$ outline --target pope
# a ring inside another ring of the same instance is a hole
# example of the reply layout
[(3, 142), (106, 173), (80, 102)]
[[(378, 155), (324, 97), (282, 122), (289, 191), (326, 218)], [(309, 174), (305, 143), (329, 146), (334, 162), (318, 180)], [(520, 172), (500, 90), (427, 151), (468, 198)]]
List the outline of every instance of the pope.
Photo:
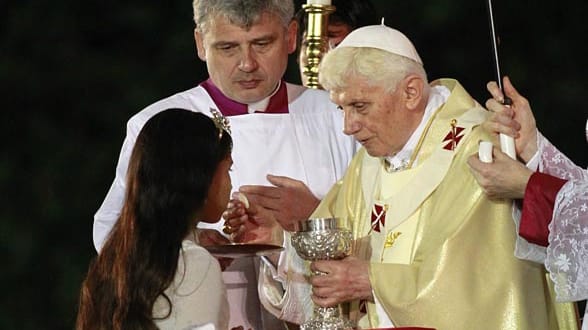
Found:
[[(411, 326), (429, 327), (441, 330), (472, 329), (577, 329), (574, 308), (569, 304), (556, 304), (543, 265), (514, 258), (515, 232), (509, 200), (489, 200), (468, 169), (467, 158), (478, 151), (478, 141), (491, 139), (481, 127), (488, 114), (455, 79), (442, 79), (429, 83), (421, 58), (408, 38), (397, 30), (381, 25), (358, 28), (347, 36), (339, 46), (324, 57), (319, 70), (320, 82), (344, 114), (344, 133), (353, 136), (363, 147), (354, 157), (342, 180), (335, 185), (321, 202), (311, 217), (338, 217), (354, 232), (355, 244), (353, 255), (342, 260), (314, 261), (309, 269), (324, 275), (311, 276), (305, 292), (297, 282), (309, 270), (292, 249), (287, 250), (271, 273), (262, 284), (261, 293), (271, 293), (276, 306), (284, 306), (281, 317), (286, 318), (297, 313), (309, 313), (304, 297), (311, 296), (314, 303), (324, 307), (349, 302), (351, 319), (358, 320), (358, 328), (377, 328)], [(271, 287), (272, 278), (281, 282), (285, 290), (281, 299)], [(285, 228), (292, 224), (282, 223)]]

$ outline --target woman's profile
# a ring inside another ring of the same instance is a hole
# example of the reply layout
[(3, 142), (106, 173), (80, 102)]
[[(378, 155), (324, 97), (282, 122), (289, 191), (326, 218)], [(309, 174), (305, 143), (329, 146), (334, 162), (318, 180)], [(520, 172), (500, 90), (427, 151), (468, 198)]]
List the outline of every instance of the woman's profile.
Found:
[(82, 285), (76, 329), (184, 329), (212, 323), (217, 329), (227, 329), (229, 310), (220, 267), (216, 259), (199, 245), (194, 231), (199, 221), (217, 222), (228, 203), (231, 187), (229, 171), (232, 164), (231, 153), (232, 141), (223, 118), (212, 119), (203, 114), (181, 109), (168, 109), (157, 114), (147, 121), (138, 137), (130, 159), (125, 202), (120, 216), (100, 253), (90, 265), (87, 276)]

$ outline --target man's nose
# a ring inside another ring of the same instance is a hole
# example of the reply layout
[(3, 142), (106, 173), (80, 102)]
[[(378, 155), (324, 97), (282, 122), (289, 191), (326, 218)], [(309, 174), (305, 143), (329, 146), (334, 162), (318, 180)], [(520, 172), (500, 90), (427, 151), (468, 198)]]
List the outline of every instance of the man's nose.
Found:
[(258, 66), (257, 60), (256, 59), (256, 55), (252, 49), (250, 48), (246, 48), (248, 49), (243, 50), (241, 56), (240, 62), (239, 65), (239, 69), (244, 72), (252, 72), (256, 70)]
[(344, 128), (343, 130), (344, 134), (348, 135), (352, 135), (358, 132), (361, 127), (360, 123), (358, 122), (356, 117), (353, 113), (352, 111), (344, 111)]

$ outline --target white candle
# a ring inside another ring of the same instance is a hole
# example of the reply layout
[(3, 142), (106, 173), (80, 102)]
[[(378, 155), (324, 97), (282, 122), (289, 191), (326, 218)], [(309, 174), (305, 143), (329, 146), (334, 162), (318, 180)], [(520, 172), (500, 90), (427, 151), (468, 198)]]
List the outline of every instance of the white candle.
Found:
[(310, 5), (331, 5), (331, 0), (307, 0), (307, 4)]

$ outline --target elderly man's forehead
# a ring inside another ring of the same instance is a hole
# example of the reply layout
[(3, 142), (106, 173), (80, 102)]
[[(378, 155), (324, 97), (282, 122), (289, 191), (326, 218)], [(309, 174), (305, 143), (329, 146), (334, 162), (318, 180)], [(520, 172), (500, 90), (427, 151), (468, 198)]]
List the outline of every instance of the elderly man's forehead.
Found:
[(347, 102), (353, 102), (363, 100), (369, 94), (373, 94), (383, 90), (384, 89), (380, 86), (372, 84), (365, 78), (359, 81), (357, 80), (352, 80), (353, 83), (348, 84), (334, 88), (328, 91), (332, 99), (336, 99)]

